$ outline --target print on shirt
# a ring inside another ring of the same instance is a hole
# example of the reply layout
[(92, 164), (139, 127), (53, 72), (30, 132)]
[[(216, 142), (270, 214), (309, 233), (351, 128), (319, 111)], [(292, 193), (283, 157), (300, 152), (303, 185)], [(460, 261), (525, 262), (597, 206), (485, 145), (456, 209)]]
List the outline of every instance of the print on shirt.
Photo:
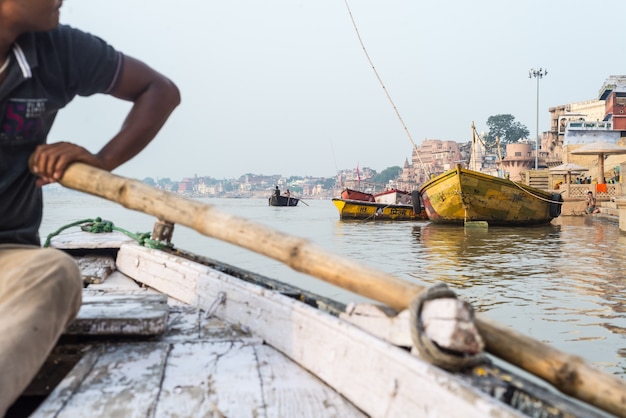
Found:
[(10, 138), (21, 139), (31, 139), (41, 130), (42, 120), (41, 118), (45, 111), (45, 107), (46, 99), (13, 99), (8, 102), (2, 124), (2, 133)]

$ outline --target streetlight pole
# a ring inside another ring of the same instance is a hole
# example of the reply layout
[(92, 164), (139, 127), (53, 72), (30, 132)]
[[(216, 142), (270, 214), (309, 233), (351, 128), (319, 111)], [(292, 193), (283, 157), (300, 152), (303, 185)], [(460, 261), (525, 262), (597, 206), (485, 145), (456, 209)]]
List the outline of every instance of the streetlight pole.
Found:
[(537, 81), (536, 82), (536, 133), (536, 137), (535, 166), (535, 170), (539, 169), (538, 168), (538, 164), (539, 142), (539, 80), (548, 74), (547, 69), (539, 67), (540, 68), (531, 68), (529, 71), (529, 78), (535, 77)]

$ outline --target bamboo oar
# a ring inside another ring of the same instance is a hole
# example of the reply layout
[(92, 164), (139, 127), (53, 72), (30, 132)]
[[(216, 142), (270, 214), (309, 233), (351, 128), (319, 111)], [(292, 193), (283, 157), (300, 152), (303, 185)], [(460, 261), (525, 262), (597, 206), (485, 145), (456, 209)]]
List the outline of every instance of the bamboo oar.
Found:
[[(92, 194), (118, 203), (127, 208), (153, 215), (162, 220), (189, 227), (204, 235), (228, 242), (283, 262), (295, 270), (308, 274), (358, 294), (383, 303), (397, 310), (406, 309), (414, 297), (423, 290), (421, 286), (401, 280), (389, 274), (330, 253), (302, 238), (297, 238), (239, 217), (220, 212), (210, 205), (154, 188), (137, 180), (129, 179), (80, 163), (73, 163), (66, 171), (60, 182), (63, 186)], [(580, 357), (564, 353), (547, 345), (487, 319), (479, 315), (476, 319), (477, 326), (485, 341), (488, 352), (545, 380), (563, 392), (620, 417), (626, 417), (626, 381), (591, 367)]]

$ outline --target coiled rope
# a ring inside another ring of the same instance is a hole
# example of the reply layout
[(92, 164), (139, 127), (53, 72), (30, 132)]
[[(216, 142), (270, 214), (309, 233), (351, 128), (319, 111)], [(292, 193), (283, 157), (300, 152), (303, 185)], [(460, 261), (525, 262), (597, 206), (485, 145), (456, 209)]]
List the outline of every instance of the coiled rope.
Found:
[(58, 235), (63, 231), (69, 228), (80, 225), (82, 231), (93, 233), (104, 233), (116, 231), (120, 232), (135, 240), (139, 245), (155, 249), (164, 249), (173, 247), (173, 243), (156, 240), (150, 238), (150, 233), (131, 232), (122, 228), (117, 227), (110, 221), (104, 220), (99, 217), (91, 219), (85, 219), (70, 223), (49, 234), (47, 237), (43, 247), (49, 247), (53, 237)]
[[(445, 349), (441, 347), (426, 335), (421, 317), (422, 309), (425, 302), (440, 298), (452, 298), (457, 299), (457, 295), (442, 282), (424, 290), (413, 299), (409, 306), (411, 330), (411, 335), (413, 343), (422, 358), (430, 363), (443, 368), (449, 371), (458, 372), (478, 365), (488, 363), (489, 361), (483, 352), (472, 354), (458, 352)], [(474, 319), (474, 312), (472, 307), (467, 302), (465, 307), (469, 310), (472, 322)]]

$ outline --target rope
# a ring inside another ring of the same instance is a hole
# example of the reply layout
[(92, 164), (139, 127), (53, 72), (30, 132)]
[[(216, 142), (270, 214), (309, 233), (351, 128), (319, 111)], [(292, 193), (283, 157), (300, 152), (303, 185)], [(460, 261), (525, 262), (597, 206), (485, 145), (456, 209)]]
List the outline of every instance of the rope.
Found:
[(132, 233), (129, 231), (115, 226), (112, 222), (97, 217), (92, 219), (85, 219), (68, 224), (49, 234), (47, 237), (43, 247), (49, 247), (53, 237), (58, 235), (63, 231), (69, 228), (80, 225), (82, 231), (93, 233), (109, 233), (115, 231), (123, 233), (136, 241), (140, 245), (148, 248), (159, 249), (174, 248), (172, 243), (156, 240), (150, 238), (150, 233)]
[(377, 71), (366, 49), (349, 6), (348, 1), (344, 0), (345, 5), (347, 9), (349, 15), (359, 42), (368, 61), (373, 71), (392, 107), (411, 143), (422, 166), (424, 166), (424, 164), (420, 157), (418, 149), (412, 137), (408, 128), (405, 123), (382, 80)]
[(562, 201), (556, 201), (549, 199), (544, 198), (533, 193), (532, 193), (524, 188), (516, 182), (511, 181), (513, 182), (512, 183), (516, 185), (519, 189), (540, 200), (542, 200), (551, 203), (561, 204), (561, 205), (565, 203)]
[(362, 219), (362, 221), (367, 221), (374, 218), (375, 219), (378, 215), (378, 210), (380, 209), (383, 211), (387, 208), (391, 206), (393, 204), (389, 204), (385, 206), (384, 205), (381, 209), (377, 207), (374, 214), (369, 216), (366, 218)]
[[(421, 320), (421, 313), (424, 302), (439, 298), (452, 298), (457, 299), (456, 294), (451, 290), (444, 283), (440, 283), (427, 289), (419, 294), (412, 301), (409, 306), (411, 329), (411, 335), (415, 348), (419, 351), (420, 357), (432, 364), (454, 372), (466, 369), (488, 361), (487, 357), (482, 353), (474, 354), (470, 354), (448, 350), (444, 349), (428, 338), (424, 331), (424, 325)], [(474, 312), (470, 304), (466, 304), (470, 310), (471, 319), (473, 320), (474, 316)]]

